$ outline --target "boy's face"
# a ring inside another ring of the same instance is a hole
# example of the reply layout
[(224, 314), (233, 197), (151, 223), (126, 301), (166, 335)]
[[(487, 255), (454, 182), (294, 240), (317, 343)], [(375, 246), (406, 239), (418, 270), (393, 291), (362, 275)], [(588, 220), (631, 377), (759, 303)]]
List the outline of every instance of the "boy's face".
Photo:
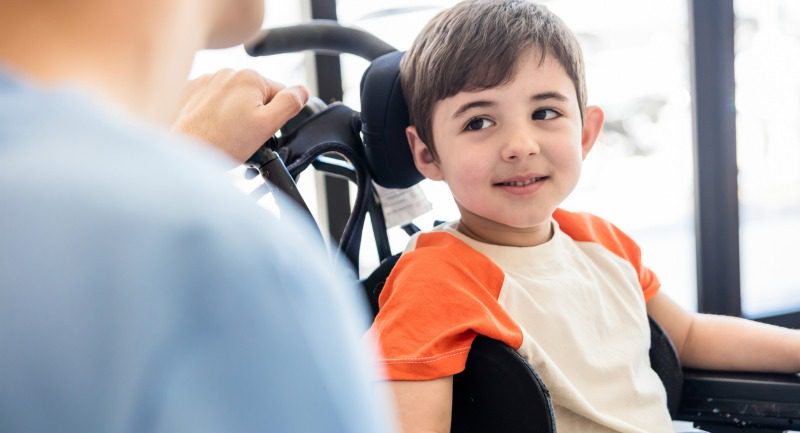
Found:
[(556, 208), (574, 188), (579, 178), (582, 162), (591, 148), (602, 126), (603, 114), (598, 107), (587, 107), (583, 128), (574, 85), (562, 66), (551, 56), (546, 56), (542, 63), (539, 50), (529, 49), (520, 58), (512, 79), (504, 85), (474, 92), (462, 92), (440, 101), (434, 106), (432, 122), (433, 136), (438, 156), (436, 160), (419, 139), (414, 128), (410, 126), (407, 133), (417, 167), (428, 178), (445, 181), (449, 185), (461, 213), (461, 229), (473, 237), (486, 242), (504, 245), (527, 246), (543, 243), (551, 236), (550, 218)]

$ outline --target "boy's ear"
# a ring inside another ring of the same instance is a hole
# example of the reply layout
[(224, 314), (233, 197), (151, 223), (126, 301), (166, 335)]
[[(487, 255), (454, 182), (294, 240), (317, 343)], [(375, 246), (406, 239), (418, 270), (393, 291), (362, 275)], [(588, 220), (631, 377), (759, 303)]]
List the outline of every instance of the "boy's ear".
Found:
[(604, 113), (600, 107), (596, 106), (587, 106), (585, 111), (584, 118), (581, 144), (582, 150), (582, 158), (585, 159), (595, 143), (602, 129), (604, 122)]
[(414, 126), (408, 126), (405, 131), (407, 139), (413, 158), (417, 170), (427, 178), (434, 180), (442, 180), (443, 178), (438, 162), (431, 151), (426, 144), (420, 139)]

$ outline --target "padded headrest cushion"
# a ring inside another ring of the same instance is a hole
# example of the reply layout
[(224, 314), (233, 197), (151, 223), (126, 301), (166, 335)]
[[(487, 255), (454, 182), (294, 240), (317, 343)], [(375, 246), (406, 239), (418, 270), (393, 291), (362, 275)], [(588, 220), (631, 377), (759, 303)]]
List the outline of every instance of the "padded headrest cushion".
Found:
[(404, 131), (409, 124), (409, 115), (401, 87), (399, 67), (403, 52), (391, 52), (375, 59), (364, 73), (361, 83), (361, 112), (363, 140), (371, 174), (376, 183), (387, 188), (408, 188), (424, 178), (415, 167)]

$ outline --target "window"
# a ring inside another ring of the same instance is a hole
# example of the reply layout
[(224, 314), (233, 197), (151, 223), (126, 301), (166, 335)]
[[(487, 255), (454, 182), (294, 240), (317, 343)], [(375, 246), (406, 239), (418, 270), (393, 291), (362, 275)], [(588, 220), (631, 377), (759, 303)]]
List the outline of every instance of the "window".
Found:
[(742, 305), (744, 316), (755, 317), (785, 312), (800, 306), (800, 276), (795, 272), (797, 249), (800, 244), (800, 137), (800, 25), (800, 3), (790, 0), (736, 0), (734, 4), (736, 17), (735, 26), (735, 57), (737, 145), (740, 215)]

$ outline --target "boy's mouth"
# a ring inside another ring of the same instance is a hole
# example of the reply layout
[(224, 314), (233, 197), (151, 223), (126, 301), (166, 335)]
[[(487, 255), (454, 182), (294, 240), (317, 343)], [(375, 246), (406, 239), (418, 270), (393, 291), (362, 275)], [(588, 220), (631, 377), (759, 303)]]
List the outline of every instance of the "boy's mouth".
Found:
[(549, 176), (535, 176), (530, 178), (520, 179), (516, 179), (500, 182), (495, 183), (494, 186), (509, 187), (524, 187), (547, 179)]

